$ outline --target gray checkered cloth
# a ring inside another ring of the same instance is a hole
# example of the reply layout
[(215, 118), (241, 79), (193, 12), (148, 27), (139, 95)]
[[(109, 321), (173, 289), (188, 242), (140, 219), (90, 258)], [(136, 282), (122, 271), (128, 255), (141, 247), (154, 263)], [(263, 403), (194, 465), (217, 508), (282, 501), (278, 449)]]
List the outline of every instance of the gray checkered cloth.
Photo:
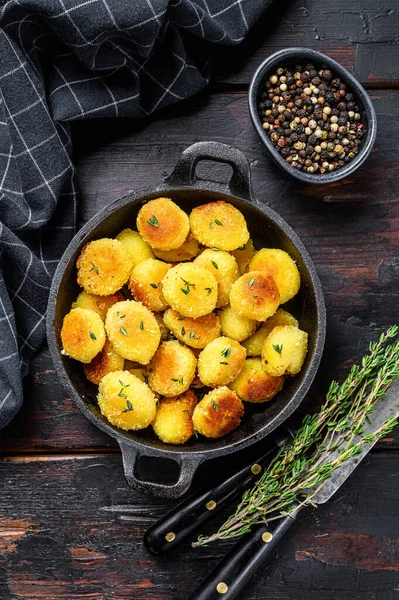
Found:
[(209, 55), (213, 44), (233, 45), (240, 42), (271, 0), (11, 0), (0, 0), (0, 428), (9, 423), (22, 404), (22, 379), (28, 372), (29, 360), (45, 339), (45, 316), (48, 293), (53, 273), (64, 250), (76, 231), (78, 190), (71, 149), (70, 120), (98, 117), (141, 117), (196, 93), (209, 82)]

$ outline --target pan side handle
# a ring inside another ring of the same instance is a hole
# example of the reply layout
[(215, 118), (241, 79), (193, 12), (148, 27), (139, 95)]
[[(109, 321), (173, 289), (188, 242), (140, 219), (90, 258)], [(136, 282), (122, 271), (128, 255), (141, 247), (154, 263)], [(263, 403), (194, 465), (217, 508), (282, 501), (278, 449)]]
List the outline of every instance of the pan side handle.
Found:
[(198, 163), (203, 160), (213, 160), (217, 162), (229, 164), (233, 170), (232, 176), (228, 184), (231, 194), (252, 201), (253, 197), (251, 181), (251, 175), (249, 162), (245, 154), (239, 150), (228, 145), (212, 141), (205, 141), (195, 143), (184, 150), (171, 174), (164, 180), (168, 185), (175, 186), (193, 185), (198, 179), (196, 175), (196, 167)]

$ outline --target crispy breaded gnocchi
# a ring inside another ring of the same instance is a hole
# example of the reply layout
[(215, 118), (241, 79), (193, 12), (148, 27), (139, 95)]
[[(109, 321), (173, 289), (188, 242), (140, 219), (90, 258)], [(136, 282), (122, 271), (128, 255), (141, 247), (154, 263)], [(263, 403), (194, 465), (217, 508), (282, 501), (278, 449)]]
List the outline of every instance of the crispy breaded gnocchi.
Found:
[(156, 399), (149, 387), (133, 374), (127, 371), (116, 371), (106, 375), (99, 383), (98, 403), (102, 414), (114, 425), (124, 430), (137, 430), (145, 428), (152, 422), (155, 417), (156, 411)]
[(93, 359), (102, 349), (105, 343), (106, 336), (103, 322), (97, 312), (90, 309), (74, 308), (64, 317), (61, 332), (61, 339), (63, 347), (63, 353), (70, 357), (83, 363), (90, 363)]
[(90, 293), (102, 296), (107, 296), (116, 292), (126, 283), (133, 268), (133, 262), (129, 252), (120, 241), (106, 238), (105, 238), (86, 243), (77, 261), (77, 268), (78, 272), (77, 281), (80, 286)]
[(135, 300), (142, 302), (146, 307), (155, 312), (159, 312), (165, 310), (168, 305), (162, 293), (162, 280), (171, 266), (166, 263), (155, 259), (147, 259), (134, 268), (130, 277), (128, 286)]
[(287, 252), (279, 249), (263, 248), (254, 255), (249, 267), (249, 271), (263, 271), (269, 275), (274, 279), (280, 294), (280, 303), (283, 304), (295, 296), (300, 288), (300, 275), (297, 267), (294, 261)]
[(147, 369), (148, 375), (148, 379), (151, 389), (163, 396), (170, 397), (179, 395), (188, 390), (195, 375), (197, 361), (193, 353), (188, 347), (184, 346), (176, 340), (162, 342), (151, 361)]
[(240, 316), (259, 321), (264, 321), (272, 315), (278, 308), (280, 297), (277, 287), (272, 277), (261, 271), (251, 271), (243, 275), (235, 282), (230, 293), (230, 302), (232, 310)]
[(224, 251), (218, 251), (211, 249), (205, 249), (193, 262), (195, 264), (208, 270), (214, 275), (218, 283), (218, 294), (217, 307), (222, 307), (229, 303), (229, 296), (232, 286), (239, 276), (239, 270), (235, 258), (230, 254)]
[(116, 237), (125, 247), (129, 252), (133, 261), (132, 268), (133, 268), (145, 260), (152, 258), (155, 258), (153, 251), (149, 245), (138, 232), (128, 228), (126, 228), (119, 233)]
[(202, 244), (208, 247), (228, 251), (234, 250), (241, 246), (245, 245), (249, 238), (249, 234), (245, 219), (241, 212), (230, 204), (223, 201), (215, 201), (194, 208), (190, 215), (190, 225), (193, 236)]
[(107, 296), (102, 296), (91, 294), (83, 290), (78, 296), (76, 300), (72, 305), (72, 308), (78, 308), (89, 309), (93, 310), (98, 313), (102, 320), (105, 321), (106, 315), (109, 308), (114, 304), (125, 299), (121, 292), (117, 292), (114, 294)]
[(238, 315), (233, 311), (230, 305), (228, 305), (218, 312), (219, 316), (223, 335), (228, 337), (238, 342), (241, 342), (255, 332), (258, 325), (257, 321)]
[(138, 214), (137, 219), (137, 228), (144, 239), (153, 248), (165, 251), (177, 249), (182, 246), (188, 235), (190, 227), (188, 215), (175, 203), (171, 199), (162, 197), (150, 201), (143, 205)]
[(245, 245), (240, 247), (235, 250), (231, 251), (231, 253), (235, 258), (239, 269), (240, 275), (241, 275), (248, 271), (249, 265), (256, 251), (253, 243), (250, 238)]
[(152, 425), (155, 433), (163, 442), (171, 444), (182, 444), (189, 440), (194, 432), (192, 417), (197, 401), (195, 394), (190, 389), (181, 396), (161, 399), (157, 405), (156, 415)]
[(116, 353), (111, 343), (107, 339), (102, 349), (93, 359), (90, 363), (84, 365), (84, 372), (87, 379), (97, 386), (101, 379), (107, 374), (116, 371), (124, 370), (125, 359)]
[(201, 251), (200, 245), (196, 239), (192, 235), (190, 231), (188, 235), (182, 246), (174, 250), (168, 250), (164, 251), (156, 249), (154, 249), (154, 253), (158, 258), (163, 260), (167, 262), (181, 262), (188, 261), (192, 259), (198, 255)]
[(172, 308), (184, 316), (188, 317), (197, 318), (212, 312), (216, 306), (218, 295), (218, 286), (217, 281), (213, 274), (206, 269), (192, 263), (182, 263), (170, 269), (166, 274), (162, 281), (162, 289), (165, 300)]
[(272, 316), (267, 319), (257, 331), (242, 343), (247, 352), (247, 356), (261, 356), (264, 342), (267, 337), (274, 327), (278, 325), (290, 325), (298, 327), (298, 322), (295, 317), (280, 307)]
[(175, 337), (189, 346), (193, 348), (202, 349), (210, 342), (220, 336), (221, 330), (220, 322), (218, 317), (214, 312), (195, 319), (183, 316), (178, 312), (170, 308), (165, 311), (163, 318), (165, 324)]
[(275, 376), (286, 374), (295, 375), (300, 371), (306, 356), (308, 340), (308, 334), (297, 327), (296, 326), (276, 326), (271, 332), (265, 340), (262, 352), (262, 365), (266, 373)]
[(226, 387), (219, 387), (206, 394), (194, 409), (193, 418), (193, 424), (196, 431), (205, 436), (211, 438), (219, 438), (234, 430), (239, 426), (244, 413), (244, 407), (241, 401), (233, 391)]
[(209, 343), (199, 355), (197, 368), (199, 377), (203, 384), (207, 386), (214, 387), (222, 385), (226, 385), (235, 379), (238, 375), (244, 363), (246, 355), (245, 349), (235, 340), (222, 336)]
[(229, 386), (243, 401), (258, 403), (270, 401), (281, 389), (285, 380), (283, 376), (272, 376), (265, 372), (262, 366), (262, 362), (260, 358), (247, 358), (241, 371), (238, 376)]
[(160, 330), (157, 322), (153, 314), (142, 303), (131, 300), (127, 300), (115, 304), (109, 309), (106, 319), (105, 326), (108, 338), (114, 347), (115, 351), (126, 359), (139, 362), (141, 364), (147, 364), (153, 356), (159, 344), (161, 336)]

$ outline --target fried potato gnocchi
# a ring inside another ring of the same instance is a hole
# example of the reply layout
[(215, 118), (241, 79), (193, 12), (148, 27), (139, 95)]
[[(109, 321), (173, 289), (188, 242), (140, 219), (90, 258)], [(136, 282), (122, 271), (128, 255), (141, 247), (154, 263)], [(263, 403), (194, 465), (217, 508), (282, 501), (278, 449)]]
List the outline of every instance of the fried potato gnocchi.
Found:
[(205, 249), (193, 262), (197, 265), (206, 269), (214, 275), (218, 283), (218, 294), (217, 307), (222, 307), (229, 303), (229, 296), (232, 286), (239, 276), (239, 270), (235, 258), (229, 253), (222, 251), (218, 251), (211, 249)]
[(240, 343), (254, 333), (258, 325), (257, 321), (238, 315), (232, 310), (231, 306), (225, 306), (219, 313), (222, 330), (223, 335), (228, 337)]
[(148, 367), (148, 381), (151, 389), (163, 396), (170, 397), (179, 395), (188, 390), (195, 375), (197, 361), (193, 353), (188, 347), (184, 346), (176, 340), (162, 342), (151, 361)]
[(98, 313), (102, 320), (105, 321), (106, 315), (109, 308), (114, 304), (125, 299), (122, 293), (118, 291), (114, 294), (107, 296), (102, 296), (91, 294), (83, 290), (78, 296), (76, 300), (72, 305), (72, 308), (78, 308), (89, 309), (93, 310)]
[(193, 424), (196, 431), (205, 436), (211, 438), (218, 438), (223, 436), (237, 428), (240, 424), (244, 411), (244, 407), (241, 401), (233, 391), (226, 387), (220, 387), (206, 394), (195, 408), (193, 415)]
[(300, 275), (297, 267), (294, 261), (287, 252), (279, 249), (262, 248), (255, 255), (251, 261), (249, 268), (250, 271), (263, 271), (269, 275), (274, 279), (280, 294), (280, 303), (283, 304), (295, 296), (300, 288)]
[(262, 352), (262, 365), (266, 373), (275, 376), (279, 376), (285, 374), (296, 375), (300, 370), (307, 354), (308, 337), (307, 333), (294, 326), (285, 325), (287, 326), (278, 326), (274, 328), (265, 340)]
[(247, 272), (251, 261), (256, 252), (254, 245), (250, 238), (245, 245), (238, 248), (230, 252), (236, 260), (239, 269), (240, 275), (241, 275)]
[(171, 444), (182, 444), (189, 440), (194, 432), (192, 417), (197, 401), (195, 394), (190, 389), (186, 393), (180, 396), (171, 398), (164, 398), (158, 401), (156, 415), (152, 425), (155, 433), (163, 442)]
[(166, 263), (155, 259), (147, 259), (134, 268), (130, 277), (128, 286), (135, 300), (142, 302), (146, 307), (155, 312), (163, 311), (168, 307), (162, 292), (162, 280), (171, 266)]
[(264, 342), (267, 337), (274, 327), (281, 325), (290, 325), (298, 327), (298, 322), (295, 317), (283, 309), (279, 308), (272, 316), (267, 319), (257, 331), (242, 343), (247, 352), (247, 356), (261, 356)]
[(274, 377), (265, 372), (262, 366), (262, 362), (260, 358), (247, 358), (241, 371), (238, 376), (229, 386), (239, 397), (243, 401), (258, 403), (270, 401), (282, 388), (284, 381), (284, 377), (280, 376)]
[(197, 368), (199, 377), (203, 384), (207, 386), (214, 387), (226, 385), (235, 379), (243, 367), (246, 355), (245, 349), (236, 341), (227, 337), (222, 336), (209, 343), (199, 355)]
[(165, 325), (173, 334), (178, 339), (193, 348), (202, 349), (213, 340), (220, 336), (221, 330), (220, 322), (218, 317), (214, 312), (195, 319), (183, 316), (178, 312), (170, 308), (165, 311), (163, 318)]
[(163, 260), (167, 262), (182, 262), (191, 260), (197, 256), (201, 251), (200, 245), (196, 239), (192, 235), (190, 231), (188, 235), (182, 246), (174, 250), (168, 250), (164, 251), (156, 249), (154, 249), (154, 253), (158, 258)]
[(161, 336), (160, 330), (157, 322), (153, 314), (142, 303), (131, 300), (128, 300), (114, 304), (108, 311), (105, 323), (107, 335), (115, 350), (119, 354), (127, 360), (136, 361), (142, 364), (148, 364), (155, 352), (159, 344)]
[(63, 353), (83, 363), (90, 363), (93, 359), (102, 349), (105, 343), (106, 336), (103, 322), (97, 312), (90, 309), (74, 308), (64, 317), (61, 332), (61, 339), (63, 347)]
[(202, 244), (208, 247), (212, 247), (227, 251), (231, 251), (246, 244), (249, 238), (249, 234), (244, 216), (234, 207), (230, 204), (223, 201), (215, 201), (194, 208), (190, 215), (190, 225), (192, 233), (197, 240)]
[(156, 412), (156, 399), (149, 387), (133, 374), (127, 371), (116, 371), (108, 374), (101, 380), (99, 385), (98, 402), (101, 412), (112, 424), (124, 430), (137, 430), (145, 428), (154, 420)]
[(125, 359), (116, 353), (111, 343), (107, 340), (106, 340), (102, 350), (96, 355), (90, 363), (84, 365), (84, 371), (86, 378), (94, 384), (98, 385), (101, 379), (107, 374), (115, 371), (124, 370)]
[(157, 198), (146, 203), (140, 210), (137, 217), (137, 228), (144, 239), (153, 248), (165, 251), (177, 249), (182, 246), (188, 235), (190, 228), (188, 216), (182, 209), (169, 198)]
[(155, 258), (153, 251), (149, 245), (138, 232), (128, 228), (126, 228), (119, 233), (116, 237), (125, 247), (128, 251), (132, 259), (133, 263), (132, 268), (133, 268), (145, 260), (152, 258)]
[(230, 295), (230, 302), (232, 310), (237, 314), (258, 321), (264, 321), (272, 315), (278, 308), (280, 297), (277, 287), (272, 277), (261, 271), (250, 271), (239, 278), (233, 286)]
[(218, 296), (218, 286), (217, 281), (213, 274), (206, 269), (192, 263), (183, 263), (169, 269), (162, 281), (163, 294), (166, 301), (172, 308), (184, 316), (188, 317), (197, 318), (210, 313), (215, 309)]
[(77, 282), (86, 291), (92, 294), (103, 296), (107, 296), (116, 292), (126, 283), (133, 268), (133, 262), (130, 254), (125, 247), (120, 241), (104, 238), (87, 243), (76, 261), (78, 273)]

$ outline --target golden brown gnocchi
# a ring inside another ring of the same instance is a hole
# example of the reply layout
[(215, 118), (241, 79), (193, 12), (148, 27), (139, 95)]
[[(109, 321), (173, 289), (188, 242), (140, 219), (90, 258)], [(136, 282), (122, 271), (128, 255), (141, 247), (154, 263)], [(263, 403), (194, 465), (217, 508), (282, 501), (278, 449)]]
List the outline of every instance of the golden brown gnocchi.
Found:
[(83, 363), (90, 363), (93, 359), (102, 349), (105, 343), (106, 336), (103, 322), (97, 312), (89, 309), (73, 308), (64, 318), (61, 333), (61, 339), (63, 347), (63, 353)]
[(195, 264), (208, 270), (214, 275), (218, 283), (218, 298), (216, 306), (218, 307), (222, 307), (229, 303), (229, 296), (232, 286), (239, 276), (239, 270), (235, 258), (229, 253), (222, 251), (218, 251), (211, 249), (205, 249), (194, 261)]
[(126, 228), (117, 235), (116, 239), (122, 243), (129, 252), (133, 262), (132, 267), (133, 268), (145, 260), (152, 258), (155, 258), (153, 251), (149, 245), (138, 232), (128, 228)]
[(106, 374), (116, 371), (124, 370), (125, 359), (116, 353), (111, 343), (107, 339), (102, 349), (93, 359), (90, 363), (84, 365), (84, 372), (88, 380), (97, 385), (98, 385), (100, 381)]
[(154, 253), (158, 258), (163, 260), (167, 262), (181, 262), (188, 261), (196, 257), (201, 251), (198, 241), (194, 238), (190, 232), (187, 237), (183, 244), (178, 248), (174, 250), (169, 250), (161, 251), (163, 250), (154, 249)]
[(236, 260), (239, 269), (240, 275), (241, 275), (247, 272), (249, 268), (249, 265), (256, 251), (252, 240), (250, 238), (245, 245), (241, 246), (235, 250), (231, 251), (231, 255), (232, 254)]
[(114, 304), (125, 299), (122, 293), (118, 291), (114, 294), (107, 296), (102, 296), (91, 294), (83, 290), (78, 296), (76, 300), (72, 305), (72, 308), (78, 308), (89, 309), (93, 310), (98, 313), (102, 320), (105, 321), (106, 314), (109, 308)]
[(277, 287), (272, 277), (261, 271), (251, 271), (243, 275), (235, 282), (230, 293), (230, 302), (232, 310), (240, 316), (259, 321), (264, 321), (272, 315), (278, 308), (280, 297)]
[(266, 402), (270, 400), (280, 391), (283, 386), (284, 380), (284, 376), (273, 376), (266, 373), (262, 367), (262, 362), (260, 358), (247, 358), (241, 371), (238, 376), (229, 386), (243, 401), (258, 403)]
[(137, 430), (145, 428), (154, 420), (156, 412), (156, 399), (149, 387), (133, 374), (127, 371), (116, 371), (105, 375), (99, 383), (98, 403), (102, 414), (114, 425), (124, 430)]
[(153, 314), (142, 303), (131, 300), (127, 300), (114, 304), (108, 311), (105, 324), (107, 335), (116, 352), (128, 360), (136, 361), (142, 364), (148, 364), (155, 352), (159, 344), (161, 336), (160, 330), (157, 322)]
[(308, 337), (307, 333), (294, 326), (285, 325), (287, 326), (278, 326), (274, 328), (265, 340), (262, 352), (262, 362), (264, 370), (269, 374), (275, 376), (279, 376), (285, 374), (296, 375), (300, 370), (306, 357), (307, 349)]
[(218, 316), (213, 312), (195, 319), (181, 315), (182, 314), (170, 308), (165, 311), (163, 318), (165, 325), (173, 334), (176, 338), (193, 348), (202, 349), (210, 342), (220, 336), (221, 328)]
[(231, 306), (225, 306), (219, 313), (222, 330), (223, 335), (235, 340), (240, 343), (255, 332), (258, 325), (257, 321), (248, 318), (237, 314), (232, 310)]
[(136, 266), (133, 270), (129, 280), (129, 288), (135, 300), (142, 302), (147, 308), (155, 312), (164, 311), (168, 305), (162, 293), (162, 280), (171, 266), (166, 263), (155, 259), (147, 259)]
[(223, 386), (213, 390), (203, 397), (194, 409), (193, 418), (193, 424), (196, 431), (206, 437), (213, 438), (219, 438), (229, 433), (238, 427), (244, 414), (244, 407), (241, 401), (235, 393), (228, 388)]
[(163, 294), (166, 301), (171, 307), (182, 315), (188, 317), (197, 318), (210, 313), (215, 309), (218, 296), (218, 285), (215, 276), (204, 268), (191, 263), (181, 263), (168, 271), (162, 281), (163, 290)]
[(241, 212), (230, 204), (223, 201), (216, 201), (199, 206), (193, 209), (190, 215), (190, 225), (193, 236), (202, 244), (208, 247), (227, 251), (231, 251), (246, 244), (249, 238), (249, 234), (245, 220)]
[(264, 342), (267, 337), (274, 327), (278, 325), (290, 325), (298, 327), (298, 322), (295, 317), (280, 307), (272, 316), (267, 319), (257, 331), (242, 343), (247, 352), (247, 356), (261, 356)]
[(254, 255), (249, 267), (249, 271), (263, 271), (274, 279), (280, 294), (280, 303), (283, 304), (295, 296), (300, 288), (300, 275), (297, 267), (294, 261), (287, 252), (279, 249), (263, 248)]
[(197, 401), (195, 394), (190, 389), (179, 397), (163, 398), (158, 402), (157, 407), (156, 415), (152, 425), (155, 433), (163, 442), (173, 444), (182, 444), (189, 440), (194, 433), (194, 429), (192, 417)]
[(77, 268), (78, 272), (77, 281), (80, 286), (84, 288), (86, 292), (102, 296), (107, 296), (116, 292), (126, 283), (133, 268), (133, 260), (123, 244), (118, 240), (105, 238), (86, 243), (77, 261)]
[(197, 361), (192, 351), (176, 340), (162, 342), (158, 348), (147, 369), (148, 375), (148, 381), (151, 389), (163, 396), (170, 397), (176, 396), (181, 394), (188, 390), (195, 375)]
[(219, 337), (208, 344), (200, 354), (198, 360), (198, 375), (203, 384), (207, 386), (214, 387), (226, 385), (235, 379), (243, 366), (246, 355), (245, 349), (235, 340), (225, 337)]
[(146, 203), (140, 210), (137, 217), (137, 227), (144, 240), (153, 248), (165, 251), (176, 249), (183, 245), (188, 235), (190, 227), (188, 216), (178, 205), (168, 198), (157, 198)]

